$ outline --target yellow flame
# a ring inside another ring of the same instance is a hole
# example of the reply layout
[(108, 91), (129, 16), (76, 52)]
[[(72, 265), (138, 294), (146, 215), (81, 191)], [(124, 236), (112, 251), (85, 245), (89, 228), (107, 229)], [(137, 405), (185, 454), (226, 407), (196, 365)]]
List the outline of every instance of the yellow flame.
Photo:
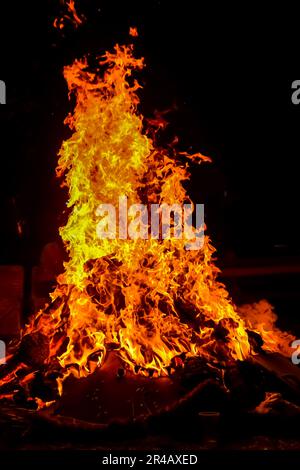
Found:
[[(70, 258), (52, 296), (53, 303), (34, 318), (24, 334), (40, 330), (50, 339), (49, 364), (57, 358), (67, 377), (70, 373), (77, 377), (87, 376), (103, 363), (108, 349), (116, 350), (126, 366), (134, 372), (164, 374), (178, 356), (202, 356), (213, 363), (245, 359), (252, 353), (247, 331), (252, 328), (267, 337), (263, 326), (252, 325), (241, 317), (232, 303), (224, 286), (217, 279), (218, 271), (213, 261), (214, 249), (207, 235), (201, 251), (186, 251), (184, 239), (148, 240), (116, 240), (98, 239), (96, 232), (97, 221), (96, 208), (102, 203), (118, 205), (119, 197), (127, 196), (129, 205), (136, 203), (179, 204), (190, 202), (182, 183), (189, 178), (187, 159), (199, 162), (210, 160), (200, 154), (190, 155), (158, 147), (148, 131), (145, 120), (138, 110), (139, 99), (137, 93), (140, 86), (131, 73), (144, 67), (144, 60), (135, 58), (132, 46), (116, 46), (113, 53), (107, 52), (94, 70), (89, 69), (86, 59), (77, 61), (63, 70), (70, 94), (76, 97), (75, 111), (67, 117), (66, 122), (72, 131), (72, 136), (61, 145), (57, 170), (58, 177), (63, 178), (69, 192), (67, 224), (59, 230)], [(268, 350), (277, 350), (278, 337), (273, 329), (273, 339), (267, 341)], [(62, 394), (62, 379), (58, 384)]]

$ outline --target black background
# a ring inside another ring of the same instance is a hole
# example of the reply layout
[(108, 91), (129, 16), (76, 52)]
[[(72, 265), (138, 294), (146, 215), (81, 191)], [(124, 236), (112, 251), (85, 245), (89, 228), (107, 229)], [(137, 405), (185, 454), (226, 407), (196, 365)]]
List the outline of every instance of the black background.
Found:
[[(76, 31), (68, 24), (62, 34), (53, 28), (53, 19), (65, 10), (59, 0), (18, 2), (1, 4), (1, 48), (0, 79), (5, 80), (7, 88), (7, 105), (0, 106), (1, 166), (0, 207), (1, 211), (0, 240), (0, 263), (35, 263), (44, 244), (56, 239), (66, 198), (54, 176), (58, 150), (68, 131), (63, 124), (64, 118), (71, 109), (62, 73), (63, 66), (86, 54), (101, 54), (115, 44), (129, 42), (128, 29), (135, 25), (140, 33), (136, 43), (137, 54), (145, 56), (147, 67), (139, 77), (144, 87), (141, 93), (141, 112), (150, 118), (155, 110), (174, 109), (168, 116), (170, 123), (168, 135), (178, 135), (181, 149), (199, 151), (212, 157), (214, 164), (193, 168), (189, 189), (195, 202), (205, 202), (208, 228), (221, 260), (232, 257), (269, 257), (299, 254), (297, 225), (299, 192), (298, 176), (300, 108), (291, 103), (291, 84), (297, 77), (281, 78), (285, 68), (280, 62), (278, 42), (268, 33), (273, 21), (261, 18), (261, 12), (251, 12), (247, 6), (230, 11), (215, 4), (187, 1), (178, 3), (164, 0), (110, 2), (102, 0), (77, 1), (78, 10), (87, 16), (87, 22)], [(23, 220), (23, 236), (17, 236), (16, 221)], [(278, 37), (282, 35), (281, 29), (273, 25)]]

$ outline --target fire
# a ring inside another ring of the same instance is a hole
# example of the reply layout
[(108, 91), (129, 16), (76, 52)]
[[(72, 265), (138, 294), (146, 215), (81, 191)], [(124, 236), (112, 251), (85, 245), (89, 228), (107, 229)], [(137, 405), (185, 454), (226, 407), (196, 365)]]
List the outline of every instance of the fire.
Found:
[[(102, 365), (109, 351), (115, 350), (128, 370), (146, 375), (165, 375), (186, 357), (201, 356), (217, 366), (236, 360), (244, 360), (256, 352), (248, 337), (250, 329), (263, 337), (267, 351), (286, 350), (291, 337), (284, 336), (272, 326), (275, 320), (264, 303), (264, 316), (258, 321), (247, 321), (247, 315), (241, 315), (231, 301), (224, 285), (217, 280), (219, 271), (213, 260), (215, 250), (206, 234), (203, 248), (199, 251), (185, 250), (185, 240), (171, 238), (163, 240), (99, 239), (96, 233), (97, 220), (96, 209), (103, 202), (117, 206), (119, 199), (126, 196), (129, 204), (179, 204), (191, 202), (182, 183), (189, 179), (188, 160), (202, 163), (210, 160), (200, 154), (190, 155), (159, 147), (152, 132), (153, 125), (149, 126), (138, 110), (140, 85), (133, 77), (133, 72), (144, 68), (144, 60), (133, 56), (133, 47), (116, 45), (113, 52), (106, 52), (93, 71), (85, 58), (63, 69), (70, 95), (75, 95), (76, 101), (74, 112), (67, 117), (65, 122), (72, 131), (71, 137), (63, 142), (59, 155), (57, 174), (69, 191), (68, 222), (59, 230), (69, 256), (63, 274), (58, 277), (57, 287), (51, 295), (52, 302), (36, 315), (25, 329), (22, 336), (37, 334), (47, 339), (48, 347), (43, 363), (50, 368), (60, 366), (63, 376), (58, 379), (60, 394), (63, 389), (63, 382), (67, 376), (85, 377)], [(31, 375), (25, 376), (24, 381), (31, 381)]]
[(84, 18), (84, 17), (79, 15), (77, 12), (75, 5), (75, 1), (74, 0), (70, 0), (65, 2), (65, 4), (67, 8), (68, 13), (63, 16), (63, 17), (59, 18), (55, 18), (53, 25), (56, 29), (62, 30), (65, 26), (65, 20), (66, 20), (70, 21), (72, 25), (76, 28), (82, 25)]
[(138, 32), (137, 28), (133, 27), (130, 27), (129, 32), (130, 36), (134, 37), (138, 37)]

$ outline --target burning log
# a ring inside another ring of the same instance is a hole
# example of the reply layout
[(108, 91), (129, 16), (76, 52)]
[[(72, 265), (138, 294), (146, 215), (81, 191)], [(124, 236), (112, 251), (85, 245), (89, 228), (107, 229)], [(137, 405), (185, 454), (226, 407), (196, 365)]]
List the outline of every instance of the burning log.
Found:
[(23, 337), (20, 346), (19, 352), (18, 354), (20, 362), (24, 363), (31, 367), (41, 367), (49, 357), (49, 338), (39, 332), (35, 332), (37, 333), (28, 334)]
[(253, 363), (258, 365), (267, 372), (269, 380), (269, 386), (274, 389), (269, 391), (280, 391), (294, 402), (300, 405), (300, 369), (291, 363), (293, 362), (279, 354), (260, 354), (252, 358)]
[(248, 361), (243, 362), (237, 362), (233, 365), (225, 369), (224, 376), (224, 380), (225, 386), (230, 390), (229, 403), (229, 408), (236, 410), (249, 410), (254, 408), (259, 405), (264, 398), (265, 394), (265, 389), (264, 378), (260, 367)]

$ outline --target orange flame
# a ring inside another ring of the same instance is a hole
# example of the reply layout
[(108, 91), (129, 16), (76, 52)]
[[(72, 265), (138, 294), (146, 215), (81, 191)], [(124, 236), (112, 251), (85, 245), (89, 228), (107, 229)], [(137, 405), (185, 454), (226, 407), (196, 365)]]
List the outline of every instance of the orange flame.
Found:
[(86, 59), (77, 61), (63, 70), (70, 94), (76, 95), (75, 111), (67, 117), (66, 122), (72, 131), (71, 137), (63, 143), (59, 155), (57, 173), (69, 190), (69, 217), (66, 225), (59, 230), (69, 256), (52, 297), (52, 303), (40, 312), (27, 327), (24, 334), (39, 332), (49, 339), (49, 354), (45, 362), (49, 364), (58, 361), (64, 372), (64, 378), (58, 380), (61, 394), (63, 379), (72, 374), (77, 377), (87, 376), (103, 363), (108, 351), (115, 350), (130, 370), (144, 374), (167, 374), (171, 366), (185, 357), (200, 356), (217, 365), (235, 360), (243, 360), (254, 353), (249, 341), (248, 330), (261, 334), (268, 351), (286, 350), (291, 337), (285, 336), (273, 328), (274, 316), (263, 303), (264, 315), (257, 321), (247, 318), (247, 309), (240, 315), (230, 299), (224, 285), (217, 281), (218, 269), (213, 263), (214, 248), (206, 235), (202, 251), (186, 251), (185, 240), (172, 238), (163, 240), (118, 240), (98, 239), (96, 232), (97, 219), (96, 208), (103, 202), (117, 205), (120, 197), (127, 196), (129, 203), (183, 204), (190, 201), (183, 184), (189, 177), (187, 159), (201, 163), (210, 160), (199, 153), (192, 155), (158, 147), (148, 131), (146, 122), (138, 110), (139, 100), (137, 93), (141, 85), (131, 77), (133, 72), (144, 67), (144, 60), (133, 57), (133, 47), (115, 45), (115, 52), (105, 54), (95, 71), (90, 70)]
[(80, 17), (75, 7), (75, 2), (74, 0), (70, 0), (65, 2), (69, 14), (65, 14), (63, 17), (59, 18), (55, 18), (53, 25), (56, 29), (63, 29), (65, 26), (65, 20), (67, 20), (71, 22), (75, 28), (83, 24), (84, 17), (82, 16)]
[(138, 32), (137, 28), (134, 27), (130, 27), (129, 31), (129, 35), (133, 37), (138, 37)]

